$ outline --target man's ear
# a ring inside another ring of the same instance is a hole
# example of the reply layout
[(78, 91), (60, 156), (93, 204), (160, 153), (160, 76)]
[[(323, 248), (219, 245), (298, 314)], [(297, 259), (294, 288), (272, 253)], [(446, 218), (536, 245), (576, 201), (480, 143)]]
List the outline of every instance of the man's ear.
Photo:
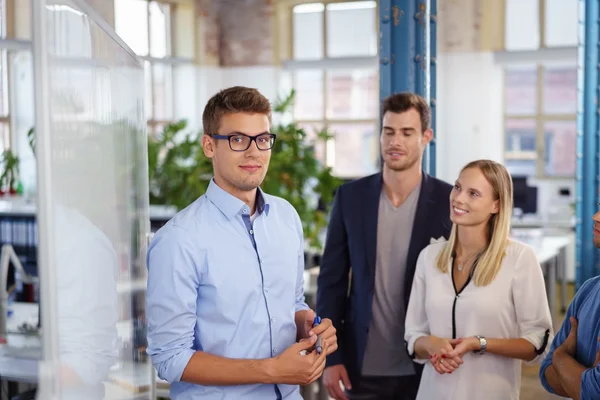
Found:
[(207, 158), (212, 158), (214, 154), (215, 150), (215, 146), (216, 144), (213, 138), (208, 135), (204, 134), (202, 138), (202, 145), (204, 153)]
[(431, 129), (427, 129), (423, 134), (423, 140), (424, 144), (428, 144), (433, 138), (433, 130)]

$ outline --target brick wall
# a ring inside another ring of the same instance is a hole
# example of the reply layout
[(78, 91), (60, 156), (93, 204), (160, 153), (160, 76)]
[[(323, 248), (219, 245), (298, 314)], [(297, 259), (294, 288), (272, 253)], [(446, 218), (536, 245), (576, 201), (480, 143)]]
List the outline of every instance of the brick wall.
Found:
[(197, 0), (197, 6), (199, 18), (202, 54), (207, 63), (227, 67), (253, 66), (260, 65), (272, 65), (274, 58), (273, 16), (274, 12), (273, 0)]

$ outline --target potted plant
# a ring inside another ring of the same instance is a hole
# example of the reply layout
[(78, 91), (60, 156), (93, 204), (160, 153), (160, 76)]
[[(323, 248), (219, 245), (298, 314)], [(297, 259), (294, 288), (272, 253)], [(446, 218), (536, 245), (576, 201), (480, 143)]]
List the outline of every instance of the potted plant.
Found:
[(0, 194), (11, 193), (9, 194), (13, 195), (17, 193), (17, 189), (16, 185), (18, 180), (19, 174), (19, 157), (14, 155), (12, 151), (7, 149), (2, 154), (2, 173), (0, 176)]

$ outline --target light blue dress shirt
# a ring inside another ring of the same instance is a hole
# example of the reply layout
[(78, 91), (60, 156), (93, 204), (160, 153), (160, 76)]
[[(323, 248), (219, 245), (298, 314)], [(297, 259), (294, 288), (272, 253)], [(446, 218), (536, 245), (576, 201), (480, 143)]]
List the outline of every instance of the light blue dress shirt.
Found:
[(175, 216), (155, 234), (148, 252), (148, 287), (146, 297), (146, 312), (148, 327), (148, 353), (161, 378), (171, 383), (171, 398), (175, 400), (201, 399), (301, 399), (298, 385), (245, 385), (225, 387), (194, 385), (180, 380), (184, 370), (195, 351), (202, 351), (229, 358), (246, 359), (262, 359), (277, 356), (296, 341), (295, 312), (308, 309), (304, 294), (304, 242), (301, 222), (295, 209), (283, 199), (258, 192), (255, 218), (251, 219), (249, 206), (223, 190), (212, 179), (206, 193)]

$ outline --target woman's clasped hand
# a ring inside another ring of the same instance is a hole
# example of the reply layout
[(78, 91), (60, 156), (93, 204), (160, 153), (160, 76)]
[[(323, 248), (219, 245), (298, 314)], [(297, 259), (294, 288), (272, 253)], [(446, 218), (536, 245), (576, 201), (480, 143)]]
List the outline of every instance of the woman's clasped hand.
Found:
[(480, 346), (477, 338), (474, 337), (470, 338), (460, 338), (456, 339), (436, 338), (432, 340), (430, 354), (429, 356), (431, 364), (438, 373), (443, 374), (447, 373), (450, 374), (457, 369), (458, 369), (463, 362), (462, 358), (467, 352), (476, 350)]

